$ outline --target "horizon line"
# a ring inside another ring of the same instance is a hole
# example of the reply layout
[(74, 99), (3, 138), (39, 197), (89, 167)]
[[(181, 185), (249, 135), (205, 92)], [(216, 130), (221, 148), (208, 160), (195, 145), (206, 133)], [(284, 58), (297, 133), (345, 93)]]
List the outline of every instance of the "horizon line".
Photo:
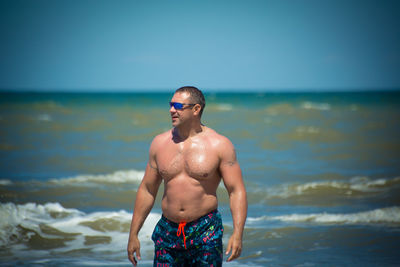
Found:
[[(321, 89), (313, 88), (251, 88), (248, 89), (244, 88), (214, 88), (202, 89), (198, 87), (198, 88), (205, 93), (339, 93), (372, 92), (393, 92), (400, 91), (400, 87), (383, 88), (375, 87), (365, 88), (360, 87), (346, 88), (325, 88)], [(56, 89), (44, 88), (38, 88), (34, 89), (30, 88), (14, 88), (12, 89), (0, 88), (0, 93), (82, 93), (86, 94), (111, 93), (165, 93), (175, 92), (175, 89), (163, 88), (156, 88), (152, 89), (144, 88), (117, 88), (113, 89), (109, 88), (104, 89), (96, 88), (98, 89), (90, 88), (60, 88)]]

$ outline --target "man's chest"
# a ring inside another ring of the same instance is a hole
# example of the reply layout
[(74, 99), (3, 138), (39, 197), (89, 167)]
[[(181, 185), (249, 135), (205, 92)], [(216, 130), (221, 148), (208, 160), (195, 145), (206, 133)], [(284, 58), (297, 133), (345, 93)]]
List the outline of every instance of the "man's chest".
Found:
[(156, 162), (159, 170), (164, 179), (171, 179), (183, 173), (197, 179), (205, 179), (208, 177), (214, 176), (218, 168), (219, 160), (217, 153), (210, 147), (205, 144), (194, 144), (184, 145), (175, 144), (171, 145), (167, 145), (160, 151), (156, 154)]

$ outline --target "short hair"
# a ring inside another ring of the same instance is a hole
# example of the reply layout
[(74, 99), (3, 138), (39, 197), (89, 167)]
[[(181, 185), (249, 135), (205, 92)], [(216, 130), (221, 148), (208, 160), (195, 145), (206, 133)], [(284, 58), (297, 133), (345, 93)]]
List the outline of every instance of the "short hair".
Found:
[(200, 104), (201, 108), (200, 113), (200, 118), (206, 105), (204, 96), (202, 92), (202, 91), (197, 88), (193, 86), (184, 86), (179, 88), (174, 92), (177, 93), (181, 93), (185, 92), (189, 93), (192, 104)]

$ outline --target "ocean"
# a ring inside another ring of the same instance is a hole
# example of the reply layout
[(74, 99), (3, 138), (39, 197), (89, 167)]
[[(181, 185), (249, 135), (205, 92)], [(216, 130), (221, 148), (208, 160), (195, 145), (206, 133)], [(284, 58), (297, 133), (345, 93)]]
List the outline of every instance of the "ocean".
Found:
[[(204, 124), (229, 138), (235, 146), (248, 193), (249, 209), (245, 228), (242, 254), (239, 259), (223, 266), (400, 266), (400, 91), (386, 92), (294, 93), (206, 93), (207, 104), (202, 119)], [(148, 148), (154, 136), (171, 128), (168, 103), (173, 93), (3, 93), (0, 99), (0, 266), (130, 266), (126, 251), (129, 228), (136, 192), (142, 178), (148, 157)], [(161, 187), (156, 202), (140, 233), (142, 258), (138, 266), (152, 266), (153, 246), (150, 236), (161, 214)], [(218, 189), (219, 209), (223, 218), (225, 247), (232, 230), (232, 222), (227, 194), (222, 182)]]

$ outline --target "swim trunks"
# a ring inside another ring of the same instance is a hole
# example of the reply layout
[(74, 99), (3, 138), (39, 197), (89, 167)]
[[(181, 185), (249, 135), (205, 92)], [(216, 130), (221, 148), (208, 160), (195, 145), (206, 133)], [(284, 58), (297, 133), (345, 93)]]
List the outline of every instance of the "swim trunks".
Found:
[(157, 224), (152, 235), (152, 239), (155, 244), (154, 267), (203, 266), (211, 266), (213, 267), (222, 266), (223, 254), (222, 244), (223, 228), (221, 216), (217, 209), (194, 221), (186, 223), (176, 223), (169, 220), (163, 216)]

